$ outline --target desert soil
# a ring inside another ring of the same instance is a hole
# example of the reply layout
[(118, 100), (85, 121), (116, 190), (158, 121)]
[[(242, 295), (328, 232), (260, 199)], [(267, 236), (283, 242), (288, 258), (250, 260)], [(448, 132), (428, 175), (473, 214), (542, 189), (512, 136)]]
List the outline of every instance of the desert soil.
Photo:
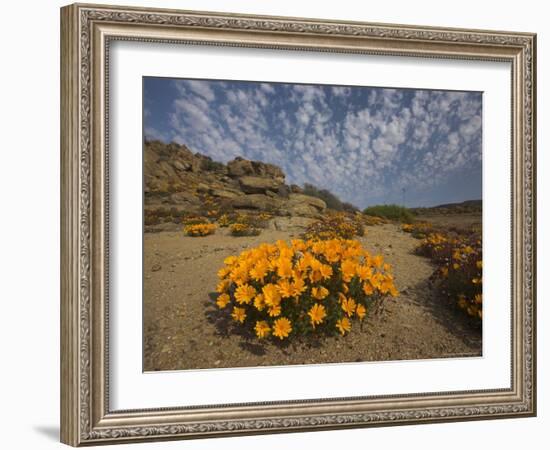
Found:
[(482, 216), (478, 213), (461, 213), (459, 214), (431, 214), (421, 215), (416, 217), (416, 221), (424, 221), (432, 223), (434, 226), (447, 228), (452, 227), (460, 229), (467, 229), (473, 226), (481, 227), (482, 221)]
[(481, 356), (481, 330), (474, 328), (463, 316), (444, 300), (437, 297), (428, 280), (434, 269), (429, 260), (412, 253), (419, 241), (400, 230), (396, 224), (368, 227), (366, 236), (359, 239), (365, 247), (375, 254), (381, 253), (393, 266), (399, 297), (387, 301), (383, 310), (369, 317), (361, 327), (356, 324), (348, 336), (323, 338), (315, 345), (303, 343), (274, 343), (250, 338), (239, 333), (215, 305), (213, 292), (217, 282), (217, 272), (226, 257), (262, 243), (298, 237), (298, 233), (265, 230), (258, 237), (231, 237), (222, 228), (214, 235), (199, 238), (185, 237), (181, 231), (171, 232), (145, 233), (144, 245), (144, 371), (254, 366), (416, 359)]

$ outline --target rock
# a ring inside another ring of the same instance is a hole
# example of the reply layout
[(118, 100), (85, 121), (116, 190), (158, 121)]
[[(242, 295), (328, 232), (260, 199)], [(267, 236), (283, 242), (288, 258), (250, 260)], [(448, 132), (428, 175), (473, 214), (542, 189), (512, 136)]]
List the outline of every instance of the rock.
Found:
[(151, 271), (154, 272), (160, 271), (162, 268), (163, 267), (159, 264), (155, 264), (151, 267)]
[[(157, 141), (146, 143), (144, 152), (145, 194), (146, 209), (175, 208), (174, 217), (180, 217), (186, 214), (203, 214), (205, 207), (222, 211), (241, 210), (266, 211), (284, 217), (296, 217), (318, 218), (326, 208), (326, 204), (320, 199), (303, 194), (303, 190), (297, 185), (289, 186), (285, 184), (285, 174), (278, 165), (248, 160), (238, 157), (226, 164), (219, 162), (199, 153), (194, 153), (185, 146), (176, 144), (166, 144)], [(172, 231), (181, 230), (181, 226), (167, 223), (146, 226), (146, 231)]]
[(275, 219), (270, 219), (272, 220), (268, 220), (266, 224), (266, 229), (276, 231), (277, 229), (275, 223)]
[(177, 204), (188, 203), (198, 205), (200, 204), (200, 200), (193, 194), (190, 192), (177, 192), (170, 195), (170, 203)]
[(326, 203), (322, 200), (318, 198), (303, 194), (297, 194), (293, 193), (289, 195), (289, 202), (297, 204), (306, 204), (314, 207), (320, 211), (324, 211), (326, 208)]
[(231, 200), (230, 201), (232, 206), (236, 209), (248, 209), (259, 210), (272, 211), (277, 209), (281, 207), (281, 201), (263, 194), (250, 194), (248, 195), (242, 195)]
[(235, 192), (221, 189), (211, 189), (209, 194), (215, 197), (226, 199), (232, 199), (237, 197), (241, 194)]
[(276, 217), (272, 222), (275, 229), (279, 231), (297, 231), (302, 232), (315, 220), (310, 218), (304, 217)]
[(210, 191), (210, 186), (204, 183), (199, 183), (196, 189), (197, 189), (197, 192), (202, 193), (209, 193)]
[(241, 177), (244, 175), (249, 175), (254, 173), (254, 169), (252, 166), (252, 162), (242, 158), (237, 157), (232, 161), (227, 162), (227, 170), (230, 177)]
[(254, 174), (254, 170), (251, 161), (245, 160), (239, 157), (238, 157), (231, 161), (227, 164), (229, 176), (234, 177), (239, 177), (250, 174)]
[(251, 161), (238, 157), (228, 163), (227, 166), (229, 176), (234, 177), (241, 177), (247, 175), (263, 176), (273, 178), (281, 182), (283, 182), (285, 175), (283, 171), (277, 166), (272, 164), (255, 161)]
[(322, 212), (326, 209), (326, 203), (322, 200), (308, 195), (291, 193), (289, 195), (289, 200), (285, 202), (282, 208), (285, 213), (292, 216), (312, 217), (316, 218), (320, 216)]
[(277, 194), (282, 197), (285, 198), (289, 198), (290, 192), (290, 188), (285, 184), (280, 184), (277, 190)]
[(185, 161), (177, 160), (172, 163), (172, 164), (174, 167), (176, 169), (180, 171), (188, 171), (192, 169), (192, 166), (189, 162)]
[(297, 216), (315, 218), (320, 218), (322, 215), (317, 209), (309, 205), (305, 204), (292, 204), (287, 207), (287, 211), (288, 215), (293, 216)]
[(262, 194), (267, 192), (265, 191), (277, 191), (282, 184), (276, 180), (272, 178), (265, 177), (251, 176), (243, 176), (238, 179), (240, 187), (243, 192), (247, 194)]

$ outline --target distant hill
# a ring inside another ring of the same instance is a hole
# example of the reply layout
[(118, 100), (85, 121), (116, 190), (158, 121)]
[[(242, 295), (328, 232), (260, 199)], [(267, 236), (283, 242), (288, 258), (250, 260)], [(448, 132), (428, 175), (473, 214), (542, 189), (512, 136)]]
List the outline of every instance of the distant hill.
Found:
[(476, 208), (480, 210), (481, 210), (482, 206), (482, 200), (468, 200), (463, 202), (455, 203), (450, 203), (438, 205), (433, 208), (450, 208), (448, 209), (457, 208), (465, 208), (463, 207), (472, 208)]
[(411, 208), (411, 211), (415, 214), (419, 215), (426, 214), (450, 214), (473, 213), (482, 213), (482, 200), (468, 200), (461, 202), (455, 203), (451, 203), (443, 204), (432, 207), (425, 207)]

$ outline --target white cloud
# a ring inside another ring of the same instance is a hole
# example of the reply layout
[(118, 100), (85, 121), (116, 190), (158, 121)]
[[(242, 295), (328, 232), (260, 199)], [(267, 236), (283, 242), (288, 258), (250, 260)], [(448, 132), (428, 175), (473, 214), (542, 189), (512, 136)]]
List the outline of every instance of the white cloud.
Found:
[(176, 83), (178, 88), (183, 86), (198, 95), (202, 97), (206, 100), (211, 102), (215, 100), (215, 96), (214, 92), (211, 87), (211, 82), (204, 80), (187, 80), (185, 81), (181, 80)]
[(348, 87), (339, 86), (331, 87), (331, 91), (334, 96), (344, 98), (351, 94), (351, 89)]
[(275, 89), (274, 88), (271, 84), (265, 83), (261, 83), (260, 86), (261, 90), (269, 94), (273, 94), (275, 93)]
[(413, 190), (432, 189), (462, 170), (478, 166), (481, 156), (481, 97), (458, 92), (401, 90), (397, 89), (371, 89), (361, 96), (350, 87), (244, 83), (189, 81), (179, 80), (176, 84), (178, 96), (172, 100), (170, 116), (171, 138), (224, 162), (238, 155), (280, 165), (287, 174), (287, 182), (301, 184), (309, 182), (328, 189), (347, 200), (362, 206), (373, 201), (383, 201), (401, 196), (401, 189)]
[(146, 139), (149, 140), (155, 140), (166, 141), (168, 140), (166, 135), (158, 130), (152, 127), (145, 127), (144, 130), (144, 134)]

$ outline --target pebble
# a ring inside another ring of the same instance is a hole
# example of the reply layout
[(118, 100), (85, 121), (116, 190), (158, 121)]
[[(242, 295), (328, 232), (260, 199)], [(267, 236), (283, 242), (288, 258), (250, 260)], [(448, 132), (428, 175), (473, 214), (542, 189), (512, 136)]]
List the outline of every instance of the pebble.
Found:
[(162, 268), (163, 267), (159, 264), (155, 264), (151, 267), (151, 271), (154, 272), (160, 271)]

